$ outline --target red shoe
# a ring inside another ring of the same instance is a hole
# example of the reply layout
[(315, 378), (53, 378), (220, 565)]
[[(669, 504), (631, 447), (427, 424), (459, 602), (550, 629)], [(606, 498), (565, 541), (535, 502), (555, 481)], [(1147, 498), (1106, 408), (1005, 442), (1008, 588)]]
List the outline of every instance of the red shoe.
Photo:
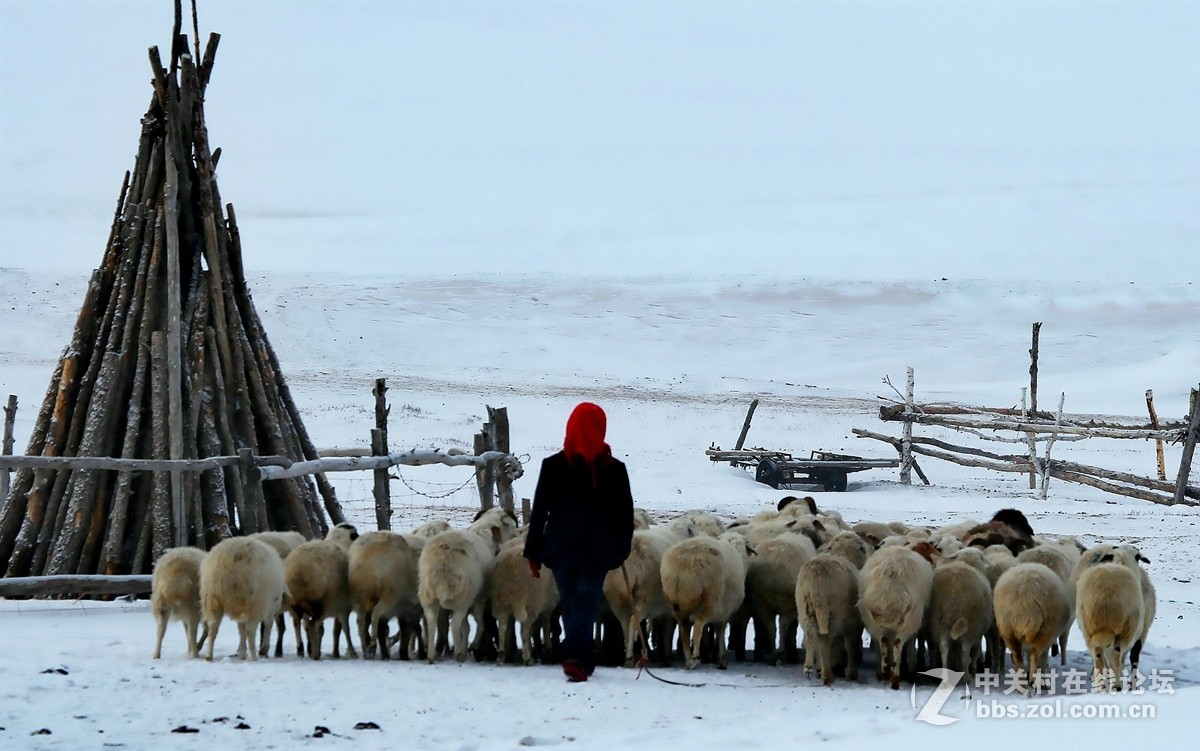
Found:
[(569, 682), (585, 682), (589, 679), (587, 673), (582, 664), (575, 660), (567, 660), (562, 664), (563, 672)]

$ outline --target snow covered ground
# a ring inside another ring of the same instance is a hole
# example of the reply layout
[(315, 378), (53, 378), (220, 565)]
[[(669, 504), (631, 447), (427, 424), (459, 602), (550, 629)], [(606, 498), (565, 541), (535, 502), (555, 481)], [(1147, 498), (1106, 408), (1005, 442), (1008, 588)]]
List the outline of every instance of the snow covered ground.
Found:
[[(749, 444), (889, 456), (891, 448), (852, 437), (853, 427), (895, 433), (876, 413), (913, 365), (919, 400), (1014, 406), (1027, 379), (1030, 323), (1042, 321), (1039, 389), (1043, 408), (1065, 393), (1067, 412), (1142, 415), (1148, 387), (1164, 420), (1181, 417), (1200, 378), (1200, 291), (1197, 287), (1200, 105), (1184, 93), (1200, 86), (1192, 43), (1200, 8), (1188, 2), (574, 2), (457, 0), (407, 3), (202, 3), (200, 26), (224, 34), (207, 104), (224, 197), (237, 205), (256, 303), (318, 445), (365, 445), (376, 376), (389, 379), (395, 445), (468, 446), (489, 405), (509, 407), (514, 451), (528, 460), (516, 494), (531, 496), (540, 459), (557, 448), (570, 407), (589, 398), (609, 411), (609, 441), (629, 466), (638, 503), (660, 514), (702, 507), (730, 517), (774, 505), (782, 494), (704, 456), (708, 444), (732, 445), (751, 399), (761, 398)], [(161, 661), (150, 660), (154, 623), (143, 603), (0, 602), (0, 746), (18, 748), (282, 747), (349, 742), (365, 747), (772, 748), (817, 740), (856, 749), (888, 740), (1000, 746), (1025, 729), (1061, 742), (1164, 741), (1189, 731), (1200, 667), (1196, 510), (1159, 507), (1056, 481), (1041, 502), (1024, 479), (924, 461), (933, 486), (902, 486), (889, 470), (852, 474), (849, 492), (812, 494), (847, 517), (941, 523), (1020, 506), (1038, 531), (1135, 542), (1148, 554), (1161, 602), (1142, 668), (1172, 671), (1174, 695), (954, 698), (941, 713), (963, 720), (940, 728), (916, 720), (933, 687), (895, 693), (867, 681), (824, 689), (793, 668), (735, 664), (727, 673), (663, 671), (664, 677), (709, 684), (685, 689), (609, 668), (584, 685), (565, 685), (556, 668), (283, 661), (190, 663), (176, 626)], [(0, 394), (18, 394), (20, 449), (100, 252), (149, 93), (145, 47), (164, 44), (171, 20), (161, 2), (93, 3), (0, 3)], [(466, 514), (474, 501), (465, 469), (403, 468), (394, 489), (399, 527)], [(1092, 441), (1055, 446), (1057, 457), (1149, 475), (1155, 469), (1152, 443)], [(1000, 708), (1067, 713), (1149, 704), (1154, 719), (1000, 719), (976, 716)], [(369, 477), (338, 477), (339, 495), (363, 525), (371, 518)], [(1069, 664), (1088, 665), (1076, 630)], [(232, 653), (235, 630), (225, 627), (217, 646)]]

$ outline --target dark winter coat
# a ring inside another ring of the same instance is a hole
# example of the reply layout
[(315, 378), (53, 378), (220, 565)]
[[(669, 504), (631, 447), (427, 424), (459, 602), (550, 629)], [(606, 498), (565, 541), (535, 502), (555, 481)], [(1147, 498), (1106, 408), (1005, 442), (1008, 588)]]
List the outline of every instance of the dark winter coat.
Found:
[(534, 498), (529, 531), (523, 555), (535, 563), (544, 563), (552, 569), (599, 570), (607, 571), (618, 567), (629, 554), (633, 530), (633, 503), (627, 471), (624, 463), (603, 454), (590, 463), (579, 457), (570, 462), (561, 450), (543, 461)]

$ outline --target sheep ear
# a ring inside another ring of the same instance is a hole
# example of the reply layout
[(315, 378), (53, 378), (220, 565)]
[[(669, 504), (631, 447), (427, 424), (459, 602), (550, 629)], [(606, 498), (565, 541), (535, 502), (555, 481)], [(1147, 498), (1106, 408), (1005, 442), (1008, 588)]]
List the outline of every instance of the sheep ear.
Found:
[(1136, 560), (1142, 562), (1146, 563), (1150, 563), (1152, 560), (1139, 553), (1136, 556)]
[(746, 548), (747, 555), (758, 555), (756, 549), (751, 545), (747, 543)]

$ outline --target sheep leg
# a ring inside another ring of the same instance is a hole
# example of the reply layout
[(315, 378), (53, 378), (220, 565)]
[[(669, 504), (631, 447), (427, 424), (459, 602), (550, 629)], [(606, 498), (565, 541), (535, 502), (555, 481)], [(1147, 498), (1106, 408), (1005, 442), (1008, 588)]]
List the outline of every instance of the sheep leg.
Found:
[(512, 626), (515, 630), (516, 624), (507, 616), (500, 616), (496, 617), (498, 633), (498, 642), (496, 663), (499, 665), (505, 664), (508, 654), (508, 644), (507, 640), (511, 622)]
[(427, 643), (426, 659), (429, 664), (436, 663), (438, 656), (438, 650), (436, 646), (438, 637), (437, 632), (440, 616), (438, 609), (438, 605), (424, 608), (424, 627)]
[(891, 656), (890, 644), (891, 640), (887, 637), (882, 637), (876, 641), (878, 652), (877, 675), (877, 679), (881, 681), (887, 681), (890, 675), (889, 666), (889, 660)]
[(687, 666), (689, 670), (694, 669), (699, 665), (700, 661), (701, 643), (704, 636), (704, 629), (707, 624), (703, 619), (696, 619), (692, 625), (691, 637), (690, 641), (691, 647), (691, 661)]
[[(375, 656), (375, 652), (376, 644), (371, 635), (372, 626), (375, 625), (374, 631), (377, 637), (378, 633), (378, 628), (376, 624), (376, 617), (373, 611), (363, 610), (356, 610), (360, 643), (362, 647), (363, 659), (369, 659)], [(383, 646), (384, 652), (388, 648), (385, 640)]]
[(246, 649), (247, 641), (246, 635), (247, 625), (243, 622), (237, 622), (238, 633), (239, 637), (239, 645), (236, 653), (236, 657), (243, 660), (247, 659)]
[(199, 656), (198, 636), (199, 620), (198, 618), (193, 617), (186, 620), (185, 625), (185, 634), (188, 646), (188, 653), (190, 658), (195, 658)]
[(262, 634), (259, 643), (259, 647), (256, 651), (257, 656), (268, 657), (274, 618), (269, 616), (261, 622)]
[(222, 616), (218, 614), (214, 616), (210, 616), (205, 624), (206, 628), (206, 637), (208, 642), (206, 660), (210, 662), (213, 660), (214, 645)]
[[(758, 661), (771, 665), (776, 665), (778, 661), (777, 639), (778, 635), (776, 619), (772, 613), (761, 613), (754, 617), (755, 629), (755, 656)], [(762, 628), (760, 633), (759, 628), (760, 624)]]
[(455, 610), (451, 615), (450, 631), (453, 633), (453, 647), (455, 660), (460, 663), (465, 662), (467, 654), (468, 644), (467, 645), (469, 625), (467, 621), (467, 610)]
[(897, 637), (893, 637), (891, 641), (891, 652), (890, 663), (892, 668), (891, 675), (891, 688), (898, 691), (900, 682), (900, 667), (904, 654), (905, 641)]
[(152, 657), (155, 659), (161, 659), (161, 649), (168, 623), (168, 618), (165, 613), (156, 612), (155, 615), (157, 626), (157, 632), (156, 645)]
[(961, 644), (961, 657), (966, 680), (965, 683), (965, 700), (971, 699), (971, 685), (974, 673), (974, 665), (972, 653), (977, 646), (964, 639)]
[(313, 616), (305, 616), (304, 623), (309, 643), (308, 646), (308, 656), (314, 660), (320, 660), (321, 648), (321, 642), (323, 638), (323, 619), (319, 619)]
[(274, 655), (277, 658), (282, 658), (283, 652), (283, 645), (285, 630), (285, 619), (283, 613), (281, 612), (276, 615), (275, 619), (277, 631), (277, 638), (275, 646)]
[(947, 669), (952, 669), (952, 665), (950, 659), (950, 639), (947, 634), (943, 634), (938, 640), (938, 644), (941, 663), (941, 667)]
[(727, 648), (726, 635), (727, 623), (722, 623), (713, 624), (716, 638), (717, 654), (717, 665), (719, 670), (728, 670)]
[(858, 677), (858, 667), (861, 655), (858, 653), (861, 646), (861, 639), (856, 640), (852, 634), (844, 636), (844, 647), (846, 654), (847, 665), (846, 674), (847, 679), (851, 681), (857, 681)]
[(1057, 645), (1061, 665), (1066, 667), (1067, 661), (1067, 643), (1070, 630), (1068, 627), (1058, 638)]
[(797, 646), (798, 628), (798, 619), (793, 616), (786, 616), (780, 615), (780, 638), (782, 643), (784, 664), (794, 665), (799, 662)]
[(305, 655), (302, 633), (304, 629), (302, 625), (302, 616), (296, 611), (292, 610), (293, 622), (293, 628), (295, 633), (296, 645), (296, 652), (298, 657), (304, 657)]
[[(259, 656), (256, 641), (258, 629), (254, 623), (249, 623), (245, 625), (246, 644), (247, 650), (247, 656), (250, 661), (257, 661)], [(267, 635), (269, 639), (269, 629)]]
[[(376, 630), (375, 643), (381, 660), (390, 660), (390, 649), (388, 640), (389, 636), (389, 618), (379, 618), (376, 624)], [(364, 660), (367, 655), (367, 648), (364, 642), (360, 642), (364, 644), (363, 649)], [(403, 650), (403, 644), (400, 649)]]
[(833, 665), (832, 640), (828, 635), (822, 635), (814, 634), (809, 640), (811, 651), (816, 653), (816, 662), (819, 667), (822, 683), (827, 686), (832, 685), (834, 681)]
[(1110, 656), (1113, 666), (1113, 673), (1112, 678), (1114, 691), (1125, 691), (1125, 682), (1122, 674), (1124, 669), (1125, 657), (1125, 651), (1120, 643), (1114, 643), (1112, 654)]
[(532, 650), (535, 633), (544, 628), (541, 624), (541, 619), (531, 621), (522, 621), (520, 625), (521, 631), (521, 640), (522, 658), (524, 665), (531, 666), (535, 664)]
[(1139, 676), (1140, 655), (1143, 644), (1142, 639), (1137, 639), (1130, 650), (1130, 680), (1131, 688), (1135, 687)]

